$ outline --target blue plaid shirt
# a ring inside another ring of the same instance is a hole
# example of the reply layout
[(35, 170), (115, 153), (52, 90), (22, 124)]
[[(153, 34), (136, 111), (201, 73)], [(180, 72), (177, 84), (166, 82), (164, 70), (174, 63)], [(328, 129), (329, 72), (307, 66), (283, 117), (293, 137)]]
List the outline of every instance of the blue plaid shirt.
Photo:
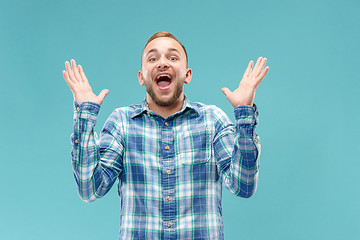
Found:
[(94, 130), (100, 105), (90, 102), (85, 102), (79, 105), (74, 101), (74, 132), (71, 137), (73, 146), (72, 153), (73, 169), (80, 197), (87, 202), (99, 199), (108, 192), (116, 180), (118, 180), (118, 190), (121, 201), (120, 222), (120, 239), (224, 239), (221, 198), (223, 185), (231, 192), (237, 196), (248, 198), (255, 192), (257, 183), (260, 149), (259, 139), (255, 132), (258, 116), (257, 110), (250, 106), (239, 106), (234, 109), (236, 124), (234, 125), (223, 111), (216, 107), (190, 101), (186, 99), (181, 111), (165, 119), (149, 110), (145, 100), (140, 104), (116, 109), (107, 120), (98, 139)]

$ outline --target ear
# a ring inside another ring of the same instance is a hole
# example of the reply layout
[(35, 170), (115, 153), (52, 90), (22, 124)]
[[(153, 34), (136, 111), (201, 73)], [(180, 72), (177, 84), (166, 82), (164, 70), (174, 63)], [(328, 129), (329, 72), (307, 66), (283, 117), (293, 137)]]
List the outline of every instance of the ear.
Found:
[(138, 80), (140, 85), (143, 86), (145, 83), (142, 72), (143, 71), (139, 70), (138, 75)]
[(192, 72), (191, 68), (189, 68), (185, 71), (188, 71), (186, 72), (186, 76), (184, 82), (184, 83), (189, 84), (191, 81), (192, 76)]

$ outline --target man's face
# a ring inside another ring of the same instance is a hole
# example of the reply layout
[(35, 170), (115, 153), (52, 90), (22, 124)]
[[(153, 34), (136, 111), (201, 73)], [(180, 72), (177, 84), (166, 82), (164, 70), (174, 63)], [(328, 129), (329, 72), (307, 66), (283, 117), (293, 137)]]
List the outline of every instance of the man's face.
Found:
[(186, 66), (187, 62), (185, 52), (179, 43), (173, 39), (165, 37), (161, 37), (153, 40), (146, 47), (143, 52), (142, 59), (142, 69), (138, 74), (139, 83), (146, 86), (147, 96), (147, 100), (149, 104), (155, 104), (162, 107), (171, 106), (183, 100), (183, 83), (189, 84), (191, 80), (192, 73), (191, 69)]

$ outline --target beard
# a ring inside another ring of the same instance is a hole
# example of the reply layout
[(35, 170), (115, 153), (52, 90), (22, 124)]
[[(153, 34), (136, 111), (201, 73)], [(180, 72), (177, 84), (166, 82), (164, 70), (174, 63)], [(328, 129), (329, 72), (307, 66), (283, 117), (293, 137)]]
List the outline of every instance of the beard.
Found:
[(172, 105), (177, 102), (183, 91), (183, 83), (179, 81), (178, 82), (175, 87), (175, 90), (169, 100), (165, 101), (162, 100), (158, 98), (154, 91), (153, 86), (150, 82), (150, 84), (145, 84), (147, 92), (154, 102), (159, 106), (163, 107), (167, 107)]

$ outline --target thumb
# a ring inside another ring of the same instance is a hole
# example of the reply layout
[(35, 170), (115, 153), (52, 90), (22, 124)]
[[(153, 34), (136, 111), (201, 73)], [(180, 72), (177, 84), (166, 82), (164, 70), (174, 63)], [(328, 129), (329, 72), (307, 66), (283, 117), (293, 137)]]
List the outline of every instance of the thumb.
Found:
[(232, 92), (227, 88), (222, 88), (221, 90), (226, 96), (227, 98)]
[(107, 89), (103, 89), (100, 93), (98, 97), (100, 98), (101, 103), (102, 103), (104, 99), (109, 92), (109, 90)]

